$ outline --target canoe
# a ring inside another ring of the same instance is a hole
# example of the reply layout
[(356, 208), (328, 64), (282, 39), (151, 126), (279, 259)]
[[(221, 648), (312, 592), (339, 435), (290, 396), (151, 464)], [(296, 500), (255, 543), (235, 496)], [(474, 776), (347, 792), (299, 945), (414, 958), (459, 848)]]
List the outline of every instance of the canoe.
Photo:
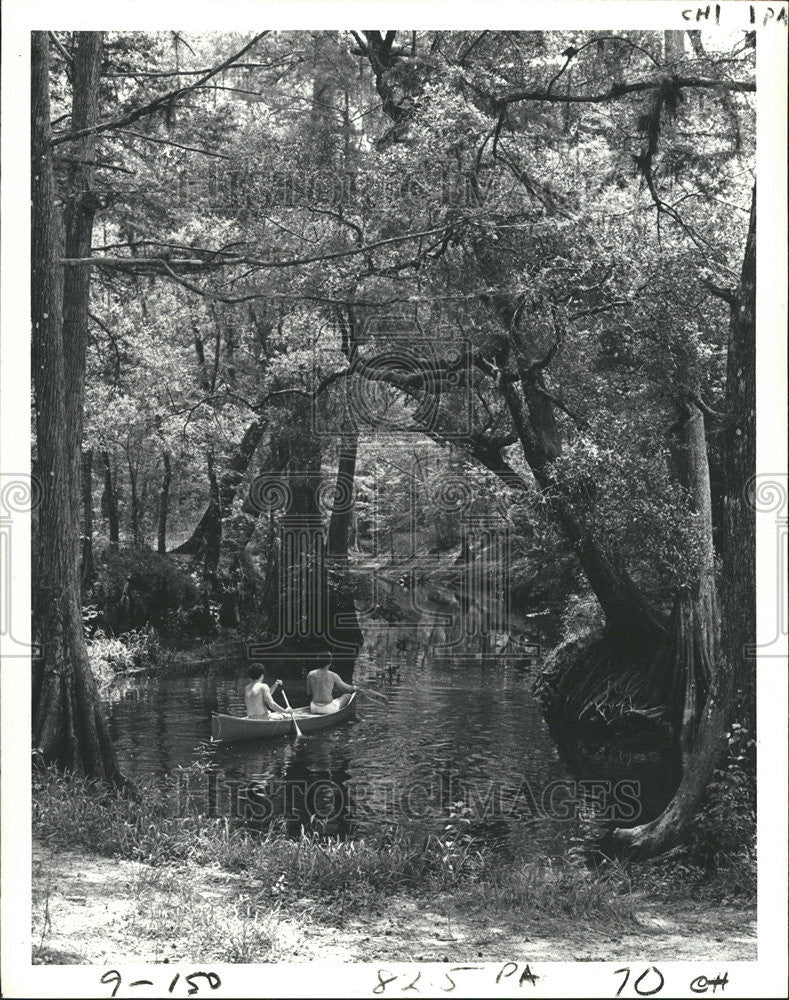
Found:
[[(211, 726), (212, 742), (220, 742), (224, 743), (273, 738), (293, 733), (293, 723), (289, 715), (286, 719), (279, 720), (259, 719), (212, 713)], [(356, 702), (356, 691), (341, 697), (341, 708), (335, 713), (328, 715), (312, 714), (307, 707), (292, 710), (300, 729), (304, 734), (332, 727), (351, 718), (355, 714)]]

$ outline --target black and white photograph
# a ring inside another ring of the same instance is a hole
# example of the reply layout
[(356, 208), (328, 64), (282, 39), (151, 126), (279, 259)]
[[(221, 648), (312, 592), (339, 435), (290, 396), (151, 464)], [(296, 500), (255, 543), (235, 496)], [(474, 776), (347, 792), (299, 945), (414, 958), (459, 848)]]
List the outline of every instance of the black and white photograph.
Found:
[(2, 593), (4, 995), (16, 997), (357, 996), (784, 996), (786, 977), (786, 99), (786, 5), (587, 2), (470, 12), (432, 5), (228, 5), (41, 5), (9, 2), (3, 60)]

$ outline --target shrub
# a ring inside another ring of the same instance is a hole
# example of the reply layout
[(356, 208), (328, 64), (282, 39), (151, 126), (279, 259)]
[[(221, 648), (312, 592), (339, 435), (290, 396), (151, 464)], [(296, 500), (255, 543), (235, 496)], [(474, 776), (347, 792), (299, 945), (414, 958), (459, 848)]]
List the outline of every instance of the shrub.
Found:
[(720, 887), (734, 896), (756, 898), (756, 817), (755, 734), (734, 722), (728, 735), (729, 743), (727, 758), (723, 766), (715, 772), (713, 780), (708, 787), (702, 807), (694, 827), (688, 849), (689, 856), (707, 873), (726, 876)]
[(104, 693), (118, 674), (141, 668), (149, 668), (155, 665), (160, 649), (159, 639), (151, 626), (146, 626), (115, 637), (108, 637), (99, 629), (87, 643), (88, 657), (92, 672), (99, 686), (100, 693)]
[(92, 589), (92, 600), (102, 613), (102, 621), (94, 622), (106, 631), (125, 631), (130, 627), (144, 625), (149, 621), (158, 622), (170, 612), (203, 605), (203, 596), (199, 578), (186, 572), (175, 558), (146, 550), (124, 549), (117, 552), (106, 551), (96, 563), (96, 580)]

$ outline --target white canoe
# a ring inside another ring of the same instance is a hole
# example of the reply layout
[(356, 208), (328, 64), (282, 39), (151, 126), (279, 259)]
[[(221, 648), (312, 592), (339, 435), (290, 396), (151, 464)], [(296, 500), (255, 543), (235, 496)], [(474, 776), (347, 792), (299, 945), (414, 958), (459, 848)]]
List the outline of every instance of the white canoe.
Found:
[[(211, 726), (212, 741), (224, 743), (273, 738), (293, 733), (294, 727), (290, 717), (280, 720), (259, 719), (212, 713)], [(312, 714), (307, 707), (292, 710), (300, 729), (304, 734), (335, 726), (353, 716), (356, 705), (356, 692), (342, 695), (340, 710), (330, 715)]]

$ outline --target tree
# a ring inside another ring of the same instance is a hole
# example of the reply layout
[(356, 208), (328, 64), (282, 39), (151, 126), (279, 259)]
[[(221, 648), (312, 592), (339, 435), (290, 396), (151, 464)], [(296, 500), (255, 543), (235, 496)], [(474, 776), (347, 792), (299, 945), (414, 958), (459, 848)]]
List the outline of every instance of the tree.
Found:
[[(588, 530), (587, 502), (580, 493), (567, 491), (555, 468), (563, 448), (555, 409), (562, 408), (544, 381), (544, 373), (562, 339), (555, 304), (552, 308), (556, 337), (547, 351), (537, 349), (525, 308), (531, 299), (532, 314), (546, 298), (545, 286), (523, 296), (496, 293), (488, 297), (503, 328), (495, 349), (484, 362), (498, 371), (501, 390), (529, 467), (576, 552), (607, 619), (608, 631), (565, 673), (552, 697), (560, 710), (569, 701), (596, 710), (610, 701), (612, 690), (618, 699), (635, 701), (636, 713), (676, 715), (685, 757), (682, 784), (663, 815), (652, 824), (629, 831), (617, 831), (611, 839), (617, 848), (644, 854), (659, 852), (674, 843), (694, 816), (722, 750), (731, 697), (734, 665), (726, 662), (721, 645), (721, 623), (715, 584), (711, 500), (704, 418), (694, 395), (686, 404), (685, 433), (689, 491), (700, 523), (700, 561), (692, 593), (682, 588), (676, 599), (670, 633), (663, 643), (663, 624), (625, 571)], [(675, 72), (669, 80), (632, 83), (620, 80), (595, 95), (564, 96), (565, 103), (619, 100), (624, 94), (652, 89), (653, 94), (639, 124), (644, 146), (632, 157), (655, 204), (658, 228), (664, 216), (676, 223), (698, 244), (698, 236), (669, 203), (656, 180), (661, 135), (683, 100), (682, 88), (700, 84)], [(572, 46), (565, 51), (566, 62), (547, 86), (520, 87), (515, 93), (494, 93), (466, 78), (478, 108), (497, 112), (497, 122), (465, 169), (478, 189), (485, 145), (490, 141), (494, 161), (512, 102), (558, 102), (551, 88), (584, 47)], [(356, 35), (359, 48), (371, 64), (384, 111), (395, 124), (388, 141), (401, 141), (404, 122), (413, 117), (422, 93), (413, 87), (411, 108), (395, 101), (393, 33), (366, 32), (366, 41)], [(493, 286), (504, 267), (513, 265), (518, 251), (529, 254), (525, 242), (500, 230), (514, 220), (499, 211), (495, 242), (485, 230), (467, 240), (486, 285)], [(575, 222), (569, 194), (535, 176), (535, 163), (504, 151), (499, 154), (522, 186), (548, 213)], [(737, 300), (737, 321), (743, 322), (752, 293), (752, 254), (747, 251)], [(676, 65), (683, 56), (682, 37), (666, 37), (666, 59)], [(750, 378), (741, 365), (727, 395), (746, 396)], [(736, 435), (743, 436), (743, 426), (752, 416), (739, 400)], [(742, 520), (742, 499), (732, 507), (731, 520)], [(754, 338), (752, 323), (746, 336), (734, 330), (729, 340)], [(729, 443), (729, 455), (743, 473), (743, 454), (734, 456)], [(718, 87), (724, 95), (729, 88), (712, 79), (701, 86)], [(466, 143), (454, 147), (460, 163)], [(658, 656), (647, 654), (658, 643)]]
[(756, 191), (754, 186), (751, 202), (749, 228), (740, 284), (733, 292), (715, 287), (709, 289), (724, 297), (730, 308), (726, 385), (726, 416), (724, 454), (724, 509), (722, 539), (722, 555), (723, 639), (727, 662), (734, 675), (743, 721), (751, 728), (755, 722), (755, 668), (751, 652), (755, 647), (756, 636), (755, 535), (755, 511), (748, 501), (748, 488), (756, 469), (755, 434), (756, 394), (755, 389)]
[[(111, 122), (99, 122), (100, 79), (103, 39), (101, 31), (76, 33), (71, 69), (70, 131), (53, 136), (51, 127), (49, 38), (46, 32), (32, 33), (31, 93), (32, 259), (31, 300), (37, 463), (45, 487), (38, 517), (33, 629), (43, 652), (33, 671), (33, 740), (44, 761), (113, 781), (123, 781), (89, 667), (81, 616), (79, 569), (79, 531), (81, 500), (81, 458), (91, 270), (77, 263), (90, 257), (95, 214), (99, 204), (94, 188), (96, 135), (153, 114), (168, 103), (158, 99)], [(70, 145), (63, 191), (56, 186), (53, 149), (67, 141)], [(220, 70), (221, 66), (203, 75), (198, 85)], [(179, 90), (177, 95), (194, 89), (192, 84)], [(105, 472), (109, 473), (109, 459), (105, 452)]]
[(162, 453), (163, 470), (159, 498), (157, 529), (157, 553), (166, 554), (166, 539), (169, 493), (172, 477), (170, 454), (165, 449)]
[[(75, 147), (76, 156), (66, 197), (65, 234), (53, 172), (50, 119), (49, 39), (46, 32), (32, 32), (32, 273), (31, 294), (37, 459), (44, 486), (38, 521), (35, 609), (35, 631), (43, 653), (34, 672), (33, 741), (46, 762), (115, 781), (120, 780), (117, 757), (104, 720), (88, 659), (81, 617), (79, 567), (80, 464), (89, 274), (63, 278), (60, 260), (64, 253), (83, 257), (89, 248), (96, 200), (91, 189), (93, 140), (87, 133)], [(73, 60), (72, 127), (77, 131), (90, 128), (97, 119), (102, 34), (89, 32), (76, 35)]]
[[(726, 389), (728, 427), (723, 572), (725, 609), (733, 618), (721, 628), (715, 589), (706, 449), (701, 412), (694, 406), (689, 422), (694, 491), (706, 531), (702, 574), (697, 595), (682, 594), (675, 610), (676, 632), (675, 655), (683, 655), (685, 714), (692, 713), (692, 729), (684, 723), (684, 765), (680, 785), (664, 812), (651, 823), (614, 831), (610, 841), (618, 851), (637, 856), (652, 856), (673, 846), (696, 815), (708, 785), (726, 747), (726, 728), (731, 721), (732, 697), (738, 687), (748, 695), (754, 690), (753, 667), (748, 663), (747, 648), (753, 642), (755, 562), (753, 510), (748, 511), (746, 489), (755, 468), (755, 305), (756, 277), (756, 209), (754, 189), (745, 251), (738, 288), (718, 291), (730, 303), (729, 356)], [(705, 681), (703, 693), (696, 690), (698, 665)], [(695, 701), (701, 704), (701, 712), (695, 711)]]

